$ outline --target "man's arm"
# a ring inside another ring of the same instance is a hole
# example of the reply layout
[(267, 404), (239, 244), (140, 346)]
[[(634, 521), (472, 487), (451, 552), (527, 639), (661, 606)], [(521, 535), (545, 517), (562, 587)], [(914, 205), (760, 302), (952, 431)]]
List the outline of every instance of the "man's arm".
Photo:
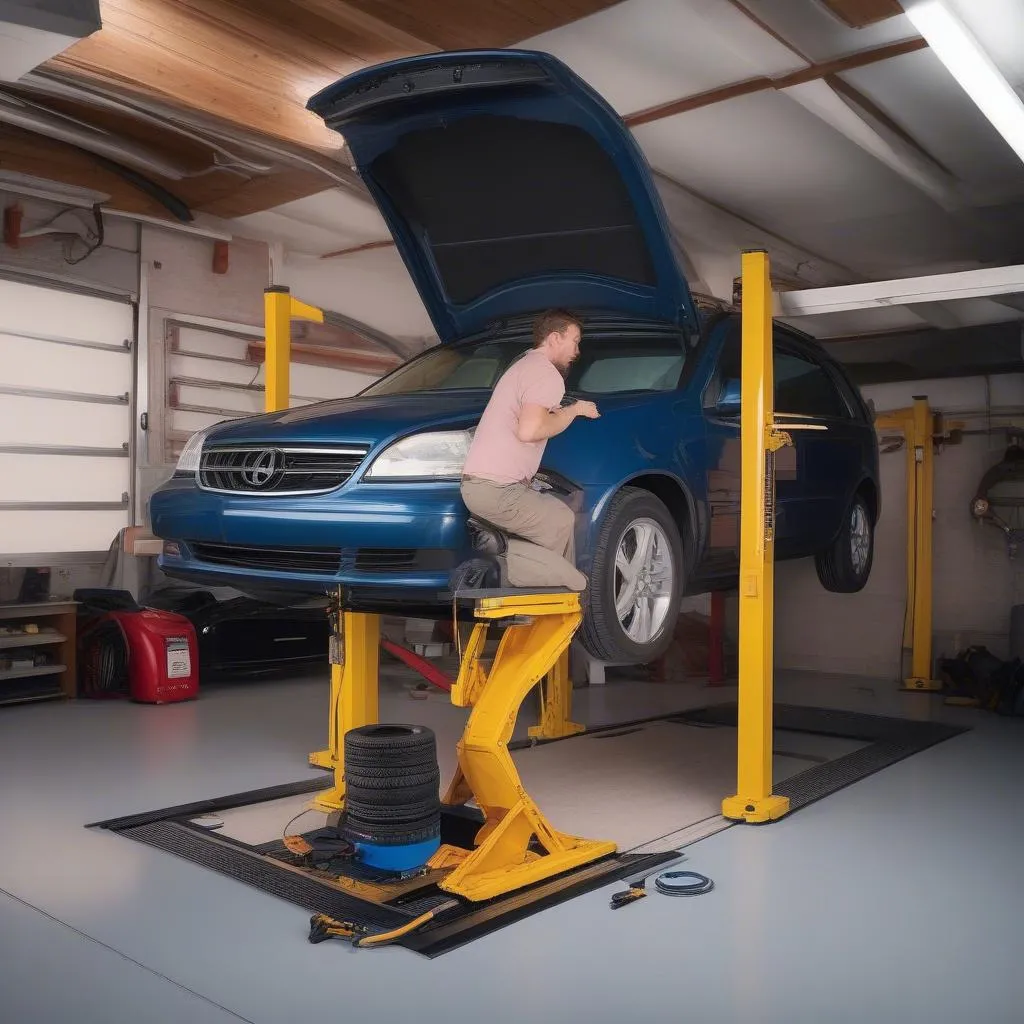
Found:
[(568, 406), (551, 411), (537, 404), (524, 404), (518, 421), (517, 436), (520, 441), (529, 443), (545, 440), (563, 432), (578, 416), (594, 419), (600, 416), (594, 403), (586, 401), (577, 401)]

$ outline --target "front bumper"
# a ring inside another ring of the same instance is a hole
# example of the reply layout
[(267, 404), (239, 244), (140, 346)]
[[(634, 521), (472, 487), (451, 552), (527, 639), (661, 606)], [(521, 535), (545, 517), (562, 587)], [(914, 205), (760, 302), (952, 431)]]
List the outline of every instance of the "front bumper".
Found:
[(447, 589), (450, 569), (469, 553), (470, 543), (466, 528), (467, 513), (456, 482), (389, 485), (354, 484), (340, 491), (308, 497), (257, 498), (247, 495), (228, 495), (201, 490), (192, 479), (171, 480), (151, 496), (150, 514), (154, 535), (174, 544), (159, 559), (160, 568), (170, 576), (211, 587), (231, 587), (249, 593), (323, 594), (341, 587), (387, 603), (437, 603)]

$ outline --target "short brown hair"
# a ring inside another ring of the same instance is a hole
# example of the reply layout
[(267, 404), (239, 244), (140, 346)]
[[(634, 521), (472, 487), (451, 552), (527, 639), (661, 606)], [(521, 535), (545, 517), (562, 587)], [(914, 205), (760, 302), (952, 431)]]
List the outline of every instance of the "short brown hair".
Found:
[(543, 312), (536, 320), (533, 327), (533, 341), (534, 347), (539, 347), (552, 332), (563, 333), (570, 327), (575, 325), (582, 331), (582, 323), (578, 318), (567, 311), (558, 309)]

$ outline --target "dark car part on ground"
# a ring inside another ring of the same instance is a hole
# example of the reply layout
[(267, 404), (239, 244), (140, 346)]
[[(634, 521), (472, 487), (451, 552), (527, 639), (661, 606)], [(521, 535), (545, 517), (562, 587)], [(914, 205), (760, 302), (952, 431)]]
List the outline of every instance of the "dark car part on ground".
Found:
[(190, 620), (196, 631), (200, 654), (200, 666), (205, 676), (226, 676), (238, 673), (269, 673), (297, 667), (323, 665), (327, 662), (330, 626), (323, 604), (306, 602), (303, 606), (281, 606), (244, 596), (221, 601), (208, 591), (168, 588), (152, 592), (146, 603), (153, 607), (176, 612)]

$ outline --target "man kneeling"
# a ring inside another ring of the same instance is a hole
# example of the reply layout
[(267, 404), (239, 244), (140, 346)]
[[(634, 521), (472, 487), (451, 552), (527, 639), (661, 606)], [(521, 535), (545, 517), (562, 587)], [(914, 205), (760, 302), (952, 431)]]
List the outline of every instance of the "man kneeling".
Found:
[[(587, 587), (587, 578), (576, 568), (574, 538), (575, 516), (572, 510), (554, 496), (542, 494), (531, 487), (549, 438), (560, 434), (578, 417), (597, 418), (599, 413), (593, 402), (577, 401), (564, 408), (559, 407), (565, 393), (564, 374), (579, 354), (581, 323), (567, 312), (556, 310), (543, 313), (533, 326), (534, 347), (506, 370), (496, 385), (479, 424), (463, 470), (461, 492), (466, 506), (475, 516), (511, 535), (501, 565), (502, 582), (515, 587), (563, 587), (580, 592)], [(474, 585), (472, 568), (468, 574), (455, 571), (461, 585)]]

